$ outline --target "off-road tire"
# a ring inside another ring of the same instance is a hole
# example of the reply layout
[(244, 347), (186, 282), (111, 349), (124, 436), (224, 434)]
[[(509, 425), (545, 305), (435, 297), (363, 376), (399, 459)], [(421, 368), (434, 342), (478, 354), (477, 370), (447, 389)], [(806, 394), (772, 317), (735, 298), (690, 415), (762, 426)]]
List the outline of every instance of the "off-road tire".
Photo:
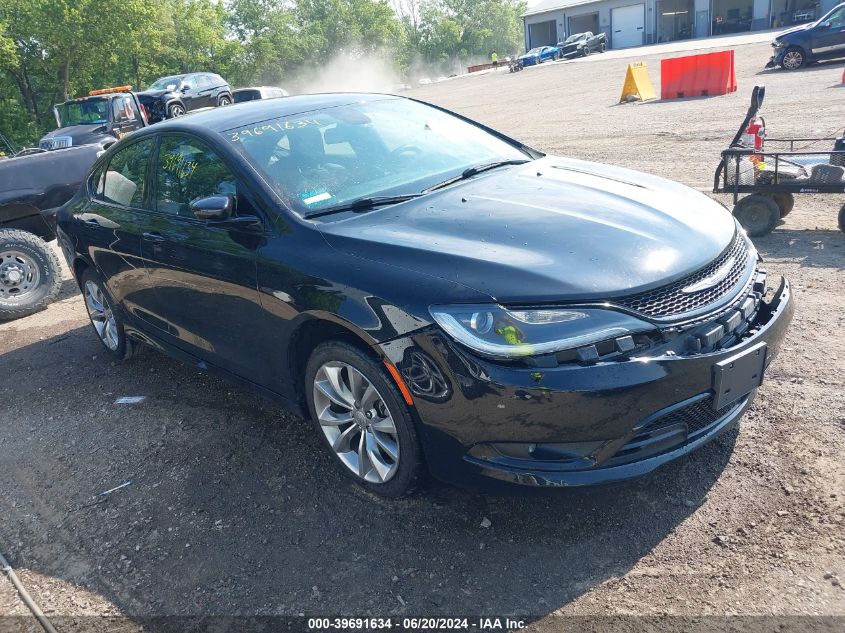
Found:
[[(396, 384), (383, 365), (359, 349), (344, 342), (330, 341), (319, 345), (313, 351), (306, 366), (304, 385), (305, 396), (312, 421), (319, 441), (345, 475), (370, 492), (387, 497), (401, 497), (412, 493), (422, 482), (426, 471), (422, 453), (411, 412)], [(397, 471), (388, 481), (379, 484), (366, 481), (352, 471), (332, 449), (318, 420), (314, 396), (314, 384), (317, 373), (323, 365), (332, 361), (344, 363), (358, 370), (376, 389), (391, 416), (398, 434), (399, 456)]]
[(781, 217), (779, 207), (772, 198), (758, 194), (752, 194), (740, 200), (733, 208), (733, 214), (751, 237), (758, 237), (766, 235), (772, 231), (778, 223)]
[[(122, 311), (119, 305), (114, 302), (98, 274), (89, 267), (83, 273), (79, 281), (88, 314), (96, 337), (106, 354), (111, 358), (118, 361), (127, 360), (137, 355), (143, 349), (143, 344), (126, 336)], [(98, 286), (115, 320), (118, 340), (117, 348), (113, 350), (106, 346), (93, 324), (91, 317), (91, 312), (86, 295), (86, 285), (90, 281)]]
[(38, 280), (36, 287), (21, 293), (17, 298), (13, 293), (6, 295), (11, 289), (11, 283), (4, 286), (4, 280), (0, 279), (0, 287), (7, 291), (0, 295), (0, 320), (10, 320), (26, 316), (45, 309), (58, 295), (61, 283), (61, 268), (57, 257), (49, 245), (36, 235), (26, 231), (15, 229), (0, 229), (0, 273), (12, 264), (11, 253), (15, 252), (23, 254), (37, 268)]

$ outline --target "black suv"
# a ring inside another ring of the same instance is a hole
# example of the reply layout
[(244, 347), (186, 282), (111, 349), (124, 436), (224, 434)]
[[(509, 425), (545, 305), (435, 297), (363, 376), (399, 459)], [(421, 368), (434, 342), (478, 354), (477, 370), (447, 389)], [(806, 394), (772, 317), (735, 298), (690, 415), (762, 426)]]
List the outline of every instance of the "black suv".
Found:
[(232, 101), (232, 93), (228, 82), (218, 75), (211, 73), (191, 73), (164, 77), (152, 83), (146, 91), (137, 93), (138, 99), (145, 105), (151, 123), (165, 119), (178, 117), (190, 111), (202, 108), (229, 105)]
[(767, 68), (779, 66), (787, 70), (797, 70), (811, 62), (819, 60), (845, 57), (845, 2), (837, 6), (817, 21), (788, 30), (778, 35), (772, 43), (774, 54), (767, 65)]

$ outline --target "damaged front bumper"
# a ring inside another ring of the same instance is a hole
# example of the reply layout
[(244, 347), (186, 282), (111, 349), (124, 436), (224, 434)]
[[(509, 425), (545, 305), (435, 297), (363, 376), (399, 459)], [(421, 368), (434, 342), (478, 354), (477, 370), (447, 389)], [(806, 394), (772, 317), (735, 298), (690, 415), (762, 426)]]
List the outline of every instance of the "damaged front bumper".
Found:
[(469, 355), (433, 328), (381, 346), (400, 371), (415, 399), (421, 437), (429, 466), (435, 477), (458, 483), (485, 483), (491, 479), (530, 486), (577, 486), (604, 483), (642, 475), (705, 444), (736, 422), (751, 403), (764, 371), (777, 354), (794, 310), (789, 284), (784, 279), (769, 301), (758, 300), (753, 314), (736, 328), (737, 336), (724, 336), (724, 348), (704, 347), (697, 351), (664, 351), (658, 355), (623, 358), (591, 364), (563, 363), (551, 368), (501, 364)]

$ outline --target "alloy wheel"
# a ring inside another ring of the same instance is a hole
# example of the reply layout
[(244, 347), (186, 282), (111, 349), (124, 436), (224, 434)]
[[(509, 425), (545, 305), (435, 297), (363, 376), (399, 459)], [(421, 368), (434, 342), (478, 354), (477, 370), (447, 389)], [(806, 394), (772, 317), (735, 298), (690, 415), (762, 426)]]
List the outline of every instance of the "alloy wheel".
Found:
[(174, 118), (182, 116), (185, 114), (184, 107), (177, 105), (175, 105), (170, 108), (171, 117)]
[(226, 106), (230, 104), (231, 102), (229, 98), (224, 96), (219, 99), (219, 106)]
[(35, 290), (39, 286), (41, 278), (40, 270), (33, 259), (25, 253), (9, 250), (0, 253), (0, 299), (17, 299)]
[(799, 69), (803, 64), (803, 56), (801, 52), (795, 50), (791, 51), (788, 51), (784, 56), (782, 63), (783, 67), (790, 70)]
[(332, 450), (341, 462), (356, 476), (370, 483), (385, 483), (393, 477), (398, 469), (400, 456), (398, 432), (392, 416), (382, 396), (371, 382), (358, 369), (344, 362), (332, 361), (322, 365), (316, 373), (313, 384), (313, 398), (319, 424)]
[(85, 300), (89, 315), (96, 332), (105, 346), (112, 351), (116, 351), (119, 346), (119, 339), (116, 321), (112, 310), (99, 286), (90, 280), (85, 283)]

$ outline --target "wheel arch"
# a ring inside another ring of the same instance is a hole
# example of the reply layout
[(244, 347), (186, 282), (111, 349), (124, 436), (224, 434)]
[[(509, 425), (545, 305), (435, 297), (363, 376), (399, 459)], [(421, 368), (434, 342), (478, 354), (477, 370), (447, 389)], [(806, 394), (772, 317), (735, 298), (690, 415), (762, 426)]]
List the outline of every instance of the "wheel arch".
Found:
[(329, 313), (314, 312), (303, 314), (300, 318), (300, 322), (294, 327), (289, 338), (288, 355), (288, 371), (292, 383), (296, 403), (304, 413), (308, 411), (305, 395), (305, 369), (312, 352), (320, 344), (331, 341), (339, 341), (347, 343), (369, 356), (377, 363), (383, 362), (385, 357), (377, 350), (377, 341), (364, 331), (353, 324)]
[(85, 271), (93, 267), (83, 256), (76, 256), (71, 265), (71, 270), (77, 285), (81, 287), (81, 278)]

